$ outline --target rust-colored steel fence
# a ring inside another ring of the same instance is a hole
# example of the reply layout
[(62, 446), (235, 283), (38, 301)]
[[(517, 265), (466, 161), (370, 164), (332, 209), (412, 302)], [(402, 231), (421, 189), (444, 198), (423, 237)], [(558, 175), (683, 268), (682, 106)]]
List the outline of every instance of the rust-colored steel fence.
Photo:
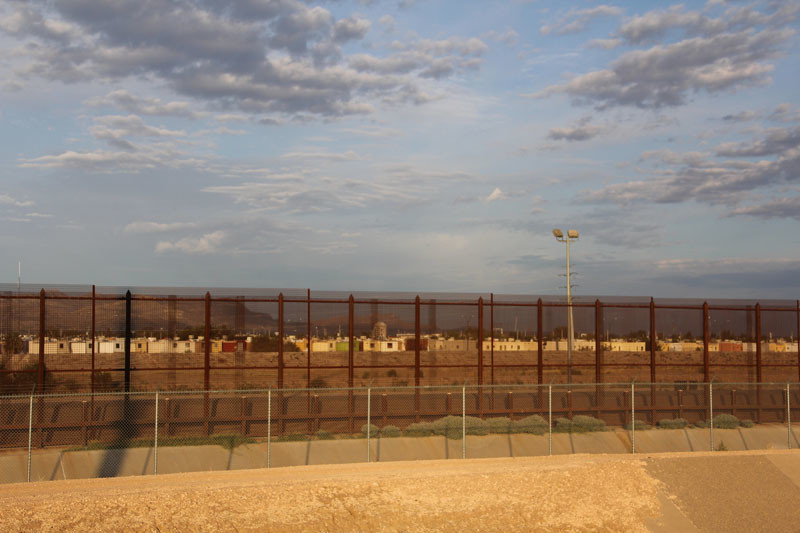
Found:
[(275, 389), (386, 386), (414, 386), (626, 382), (708, 382), (713, 380), (757, 383), (800, 380), (800, 356), (797, 339), (800, 328), (800, 301), (787, 302), (663, 300), (626, 298), (578, 299), (571, 305), (575, 327), (573, 357), (567, 357), (567, 304), (553, 296), (369, 293), (348, 294), (294, 290), (221, 289), (201, 292), (191, 288), (122, 290), (117, 288), (0, 286), (0, 394), (176, 390)]

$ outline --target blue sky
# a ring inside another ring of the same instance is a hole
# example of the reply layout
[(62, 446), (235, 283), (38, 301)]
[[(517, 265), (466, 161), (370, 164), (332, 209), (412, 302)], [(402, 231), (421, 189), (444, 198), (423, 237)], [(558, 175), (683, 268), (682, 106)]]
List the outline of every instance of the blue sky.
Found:
[(459, 291), (556, 294), (561, 291), (564, 248), (551, 237), (552, 227), (579, 229), (582, 238), (572, 247), (578, 293), (669, 297), (796, 298), (800, 292), (800, 102), (798, 58), (798, 2), (595, 2), (397, 0), (305, 2), (298, 0), (0, 0), (0, 215), (1, 277), (12, 282), (21, 259), (24, 281), (47, 283), (285, 287), (340, 290)]

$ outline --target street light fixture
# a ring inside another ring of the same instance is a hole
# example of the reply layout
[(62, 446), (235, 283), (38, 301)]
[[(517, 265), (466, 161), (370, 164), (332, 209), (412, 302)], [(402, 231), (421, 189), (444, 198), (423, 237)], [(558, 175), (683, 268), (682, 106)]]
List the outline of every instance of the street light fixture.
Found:
[(552, 232), (557, 241), (566, 243), (566, 277), (567, 299), (568, 321), (568, 373), (568, 383), (571, 384), (571, 369), (574, 331), (572, 305), (571, 292), (570, 247), (570, 242), (578, 240), (579, 234), (577, 230), (568, 230), (565, 238), (564, 233), (561, 229), (555, 228)]

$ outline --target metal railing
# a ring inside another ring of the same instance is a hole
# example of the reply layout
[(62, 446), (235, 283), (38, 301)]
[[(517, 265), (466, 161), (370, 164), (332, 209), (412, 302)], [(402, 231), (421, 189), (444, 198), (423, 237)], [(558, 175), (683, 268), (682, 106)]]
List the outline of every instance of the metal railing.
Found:
[[(777, 424), (786, 427), (786, 448), (792, 448), (791, 410), (800, 407), (800, 383), (698, 383), (688, 384), (631, 382), (616, 384), (570, 384), (383, 388), (379, 387), (329, 389), (279, 389), (232, 391), (170, 391), (115, 393), (0, 396), (0, 448), (27, 450), (27, 480), (42, 478), (41, 471), (32, 476), (32, 459), (51, 449), (59, 452), (58, 461), (71, 452), (92, 452), (96, 462), (89, 475), (105, 477), (132, 473), (122, 468), (125, 461), (140, 461), (140, 474), (158, 474), (160, 467), (171, 471), (176, 455), (158, 454), (166, 448), (215, 445), (230, 450), (244, 445), (258, 452), (250, 467), (273, 467), (276, 450), (282, 454), (278, 464), (287, 464), (286, 447), (290, 443), (327, 441), (353, 455), (347, 461), (387, 460), (378, 456), (396, 438), (444, 437), (447, 442), (460, 440), (460, 457), (469, 458), (501, 437), (516, 442), (529, 453), (554, 454), (554, 437), (567, 434), (572, 451), (581, 434), (609, 430), (627, 435), (628, 445), (615, 436), (599, 449), (589, 451), (636, 453), (644, 444), (637, 443), (637, 432), (654, 429), (656, 437), (668, 429), (684, 430), (687, 449), (725, 450), (724, 443), (715, 447), (715, 435), (726, 430), (763, 426), (773, 433)], [(707, 447), (698, 434), (708, 428)], [(356, 448), (363, 437), (363, 452), (352, 452)]]

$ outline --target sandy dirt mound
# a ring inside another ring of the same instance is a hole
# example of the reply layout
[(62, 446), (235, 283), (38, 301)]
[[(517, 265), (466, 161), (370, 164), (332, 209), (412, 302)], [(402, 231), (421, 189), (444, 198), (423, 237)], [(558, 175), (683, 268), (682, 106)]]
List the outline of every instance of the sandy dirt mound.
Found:
[[(800, 472), (800, 454), (784, 453), (780, 461), (769, 461), (765, 452), (672, 455), (629, 456), (579, 455), (575, 456), (436, 461), (322, 466), (37, 483), (0, 486), (0, 531), (53, 531), (67, 529), (87, 531), (493, 531), (615, 531), (724, 530), (785, 529), (785, 520), (800, 502), (800, 489), (787, 471)], [(746, 491), (729, 501), (726, 486)], [(757, 514), (748, 513), (754, 501), (746, 495), (758, 493)], [(761, 512), (772, 509), (771, 517), (763, 518)], [(775, 500), (771, 491), (782, 496)]]

